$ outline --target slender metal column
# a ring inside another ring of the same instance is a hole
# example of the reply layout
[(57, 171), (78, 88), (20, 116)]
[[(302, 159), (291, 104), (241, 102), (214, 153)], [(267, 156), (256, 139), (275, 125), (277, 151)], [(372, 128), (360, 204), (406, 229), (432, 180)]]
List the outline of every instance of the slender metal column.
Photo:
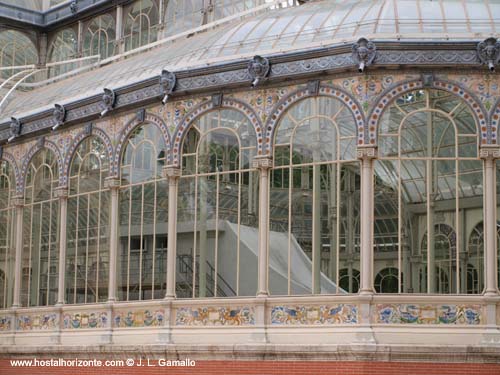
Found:
[(273, 161), (271, 157), (267, 156), (259, 156), (254, 158), (253, 163), (253, 168), (259, 169), (260, 173), (260, 185), (259, 208), (259, 247), (258, 252), (259, 256), (258, 263), (258, 289), (257, 296), (264, 297), (269, 296), (268, 273), (268, 255), (269, 251), (268, 246), (269, 220), (269, 171), (273, 165)]
[(67, 219), (68, 190), (67, 187), (61, 187), (55, 190), (55, 195), (59, 199), (60, 213), (60, 218), (59, 251), (59, 266), (58, 289), (58, 296), (56, 305), (61, 305), (65, 303), (65, 281), (66, 259)]
[(15, 208), (16, 229), (15, 248), (15, 267), (13, 304), (12, 307), (16, 308), (21, 306), (20, 299), (21, 286), (22, 278), (22, 259), (23, 237), (23, 218), (24, 196), (14, 196), (12, 204)]
[(116, 32), (115, 37), (118, 44), (119, 54), (124, 53), (125, 48), (124, 44), (123, 35), (123, 7), (122, 5), (118, 5), (116, 9)]
[(361, 159), (361, 207), (360, 214), (361, 218), (360, 227), (360, 241), (361, 249), (360, 256), (361, 260), (360, 291), (361, 294), (371, 294), (374, 292), (373, 269), (373, 241), (372, 237), (373, 229), (373, 202), (374, 198), (373, 193), (373, 159), (377, 156), (376, 147), (358, 147), (357, 152), (358, 159)]
[(491, 147), (482, 146), (479, 154), (484, 161), (484, 212), (485, 234), (485, 274), (486, 278), (485, 283), (485, 295), (497, 295), (498, 291), (496, 279), (497, 277), (497, 252), (496, 235), (497, 231), (496, 224), (496, 192), (495, 169), (495, 159), (500, 158), (500, 150), (497, 146)]
[(175, 290), (176, 292), (176, 260), (177, 256), (176, 251), (177, 229), (177, 202), (179, 178), (181, 175), (181, 168), (166, 166), (164, 170), (165, 175), (168, 179), (168, 184), (169, 188), (168, 193), (168, 228), (167, 259), (167, 279), (166, 294), (165, 298), (171, 298), (172, 299), (176, 297)]
[(106, 188), (110, 189), (111, 193), (110, 214), (110, 237), (109, 239), (110, 249), (108, 291), (108, 302), (112, 302), (117, 300), (116, 293), (117, 267), (117, 260), (119, 237), (118, 227), (119, 209), (119, 195), (120, 179), (113, 177), (106, 179)]

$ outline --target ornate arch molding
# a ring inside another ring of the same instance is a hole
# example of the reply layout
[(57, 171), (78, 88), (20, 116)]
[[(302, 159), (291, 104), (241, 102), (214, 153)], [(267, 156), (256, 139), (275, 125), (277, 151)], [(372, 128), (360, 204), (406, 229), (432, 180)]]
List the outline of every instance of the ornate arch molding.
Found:
[(18, 193), (23, 193), (25, 184), (25, 180), (29, 164), (34, 156), (42, 149), (46, 148), (53, 152), (57, 158), (59, 178), (59, 186), (65, 186), (63, 178), (63, 167), (64, 161), (61, 154), (59, 149), (54, 143), (50, 141), (45, 140), (42, 142), (37, 142), (34, 147), (30, 149), (24, 158), (23, 163), (21, 170), (21, 175), (20, 180), (19, 189)]
[(16, 193), (20, 193), (20, 186), (22, 183), (21, 179), (22, 180), (17, 163), (13, 155), (5, 151), (3, 151), (3, 155), (0, 159), (0, 161), (4, 161), (8, 162), (13, 169), (14, 173), (14, 177), (15, 189)]
[(255, 112), (252, 107), (240, 100), (232, 98), (222, 99), (222, 102), (220, 106), (216, 106), (213, 101), (209, 100), (199, 104), (192, 109), (181, 121), (177, 129), (176, 129), (173, 147), (172, 151), (171, 160), (172, 165), (176, 166), (180, 166), (181, 148), (181, 144), (191, 125), (197, 118), (215, 109), (234, 109), (244, 114), (251, 123), (255, 131), (257, 139), (257, 154), (262, 156), (263, 152), (262, 124), (259, 117)]
[(90, 128), (92, 129), (86, 129), (76, 135), (67, 151), (66, 156), (64, 160), (64, 164), (63, 168), (64, 172), (63, 180), (66, 187), (67, 185), (70, 172), (71, 163), (74, 157), (75, 152), (79, 146), (86, 138), (94, 136), (102, 141), (105, 146), (107, 151), (107, 155), (110, 166), (113, 159), (113, 147), (111, 141), (107, 135), (104, 131), (95, 127)]
[(365, 136), (366, 144), (371, 145), (376, 145), (378, 132), (379, 122), (386, 108), (391, 104), (399, 97), (404, 94), (414, 90), (427, 88), (441, 90), (448, 92), (463, 99), (465, 103), (469, 106), (477, 122), (478, 129), (481, 139), (481, 144), (488, 144), (488, 137), (487, 112), (477, 97), (469, 91), (453, 82), (435, 79), (431, 84), (427, 85), (420, 79), (401, 83), (389, 88), (382, 93), (371, 111), (368, 120), (368, 127)]
[(272, 155), (272, 144), (277, 126), (283, 115), (286, 111), (296, 103), (306, 98), (317, 96), (322, 96), (331, 97), (339, 100), (344, 104), (345, 104), (352, 114), (356, 124), (357, 142), (360, 146), (364, 144), (364, 138), (365, 118), (360, 105), (353, 97), (343, 90), (337, 87), (329, 85), (321, 85), (319, 88), (317, 93), (311, 93), (309, 88), (303, 88), (293, 92), (282, 98), (274, 107), (266, 123), (266, 155)]
[(141, 125), (148, 124), (152, 124), (158, 127), (162, 133), (167, 147), (166, 153), (168, 156), (171, 145), (171, 141), (169, 132), (167, 126), (161, 118), (153, 114), (146, 112), (143, 119), (137, 116), (130, 120), (123, 130), (121, 131), (117, 145), (112, 158), (110, 160), (110, 176), (115, 177), (119, 177), (119, 169), (120, 167), (122, 150), (125, 143), (134, 129)]
[(489, 129), (491, 134), (490, 143), (488, 144), (499, 144), (498, 137), (498, 128), (500, 125), (500, 98), (499, 98), (493, 107), (490, 114), (490, 129)]

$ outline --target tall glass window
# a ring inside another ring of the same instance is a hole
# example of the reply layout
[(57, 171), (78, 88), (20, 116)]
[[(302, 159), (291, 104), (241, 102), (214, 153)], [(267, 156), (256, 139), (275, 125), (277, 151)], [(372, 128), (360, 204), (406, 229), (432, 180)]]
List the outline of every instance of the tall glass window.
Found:
[(109, 259), (109, 192), (104, 186), (105, 179), (108, 175), (109, 169), (106, 147), (98, 137), (87, 137), (78, 147), (73, 158), (70, 171), (67, 222), (67, 235), (66, 274), (65, 280), (66, 286), (66, 302), (71, 303), (92, 303), (105, 301), (107, 297)]
[(14, 231), (14, 210), (11, 204), (15, 189), (15, 181), (12, 169), (8, 163), (0, 160), (0, 308), (7, 308), (12, 305), (13, 297), (15, 254), (14, 240), (15, 236)]
[(141, 0), (133, 3), (126, 10), (126, 14), (124, 24), (124, 32), (125, 50), (128, 51), (153, 42), (157, 40), (159, 19), (158, 8), (157, 3), (153, 0)]
[(204, 0), (169, 0), (167, 4), (165, 15), (165, 36), (171, 36), (196, 27), (201, 26), (203, 18), (202, 10), (204, 9)]
[(257, 139), (251, 122), (241, 112), (230, 109), (222, 109), (205, 114), (192, 123), (190, 130), (183, 142), (182, 175), (179, 186), (177, 242), (177, 278), (176, 293), (179, 298), (202, 297), (252, 296), (256, 294), (257, 287), (258, 225), (258, 175), (251, 162), (256, 154)]
[[(24, 34), (20, 32), (12, 30), (8, 30), (0, 32), (0, 67), (19, 66), (36, 64), (38, 59), (36, 48), (31, 40)], [(2, 70), (0, 76), (4, 79), (22, 70)]]
[(359, 221), (360, 199), (360, 173), (359, 164), (356, 160), (356, 127), (354, 117), (348, 108), (337, 99), (319, 96), (305, 99), (292, 106), (279, 122), (274, 141), (274, 167), (271, 173), (269, 239), (269, 290), (275, 295), (335, 293), (357, 293), (359, 286)]
[(478, 279), (483, 271), (479, 260), (484, 258), (483, 244), (477, 241), (472, 251), (468, 237), (483, 214), (483, 166), (478, 154), (476, 122), (468, 106), (459, 98), (446, 92), (435, 90), (417, 90), (401, 96), (386, 110), (381, 120), (379, 132), (379, 159), (375, 164), (375, 218), (374, 225), (375, 247), (375, 269), (389, 266), (397, 270), (398, 283), (390, 283), (390, 287), (381, 289), (381, 293), (481, 293), (484, 286)]
[(102, 60), (114, 55), (115, 51), (116, 28), (114, 19), (110, 14), (105, 14), (92, 19), (87, 25), (83, 39), (83, 56), (90, 56), (99, 55)]
[(120, 300), (145, 300), (165, 297), (166, 277), (168, 214), (168, 184), (162, 173), (165, 161), (167, 147), (163, 135), (158, 127), (152, 124), (145, 124), (136, 128), (128, 138), (122, 158), (121, 175), (120, 208), (120, 224), (119, 228), (120, 246), (118, 268), (118, 296)]
[[(48, 62), (59, 62), (73, 59), (77, 57), (78, 44), (76, 32), (72, 29), (68, 28), (60, 31), (54, 35), (48, 50)], [(50, 74), (54, 76), (56, 75), (65, 73), (77, 67), (76, 63), (68, 63), (66, 64), (58, 65), (50, 68)]]
[(44, 148), (35, 154), (28, 166), (25, 184), (25, 200), (23, 226), (22, 284), (22, 306), (37, 306), (52, 305), (57, 301), (58, 287), (58, 268), (59, 248), (58, 244), (59, 206), (58, 199), (54, 197), (54, 192), (58, 184), (58, 166), (57, 159), (52, 151)]

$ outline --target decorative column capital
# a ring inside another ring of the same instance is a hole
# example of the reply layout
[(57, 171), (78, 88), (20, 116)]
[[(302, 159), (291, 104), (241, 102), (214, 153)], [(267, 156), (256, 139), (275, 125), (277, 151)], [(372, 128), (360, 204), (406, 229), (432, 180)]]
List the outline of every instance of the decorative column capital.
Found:
[(182, 173), (181, 167), (169, 165), (164, 167), (162, 173), (163, 171), (163, 177), (167, 178), (171, 180), (175, 180), (181, 177)]
[(367, 159), (369, 160), (377, 158), (378, 154), (378, 152), (377, 147), (371, 146), (358, 146), (356, 151), (358, 160), (359, 159)]
[(121, 185), (121, 181), (119, 178), (115, 177), (109, 177), (105, 179), (105, 188), (112, 190), (118, 190)]
[(11, 198), (11, 205), (16, 208), (22, 208), (24, 205), (24, 196), (20, 195), (18, 195)]
[(482, 146), (481, 146), (479, 151), (479, 155), (481, 159), (499, 159), (500, 157), (500, 146), (496, 145), (484, 145)]
[(252, 163), (252, 167), (257, 169), (261, 169), (267, 170), (273, 168), (274, 165), (272, 157), (263, 155), (265, 156), (257, 156), (253, 158)]
[(54, 192), (54, 197), (60, 199), (60, 200), (64, 200), (68, 198), (68, 196), (69, 190), (67, 186), (59, 186), (61, 187), (57, 187)]

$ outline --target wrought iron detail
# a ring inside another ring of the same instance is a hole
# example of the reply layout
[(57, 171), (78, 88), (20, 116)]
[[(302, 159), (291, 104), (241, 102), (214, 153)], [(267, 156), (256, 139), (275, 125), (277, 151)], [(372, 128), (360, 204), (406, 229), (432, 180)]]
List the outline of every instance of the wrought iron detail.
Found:
[(434, 74), (430, 73), (423, 73), (421, 76), (422, 83), (424, 87), (432, 87), (434, 82)]
[(53, 117), (57, 125), (53, 126), (52, 130), (56, 130), (58, 127), (64, 123), (66, 116), (66, 111), (65, 107), (59, 104), (55, 104), (54, 107), (55, 107), (53, 111)]
[(307, 88), (309, 95), (313, 95), (314, 96), (318, 95), (320, 87), (320, 82), (319, 80), (315, 80), (313, 81), (309, 81), (307, 84)]
[(477, 50), (478, 56), (482, 64), (487, 65), (489, 70), (494, 73), (495, 69), (495, 65), (497, 65), (500, 59), (500, 42), (496, 38), (490, 37), (485, 40), (477, 45)]
[(40, 136), (37, 140), (36, 144), (39, 149), (43, 148), (45, 145), (45, 136)]
[(211, 100), (212, 104), (214, 108), (218, 108), (221, 107), (223, 99), (223, 94), (221, 93), (217, 94), (213, 94)]
[(141, 109), (136, 113), (137, 119), (139, 122), (144, 122), (146, 115), (146, 109), (142, 108), (144, 109)]
[(168, 100), (169, 95), (174, 91), (176, 84), (177, 80), (175, 74), (172, 72), (167, 71), (169, 70), (162, 70), (159, 81), (162, 97), (163, 95), (162, 103), (165, 104)]
[(72, 14), (74, 14), (78, 12), (78, 0), (72, 0), (70, 4), (70, 10)]
[(249, 61), (248, 66), (248, 71), (252, 79), (252, 87), (255, 87), (270, 74), (270, 63), (268, 59), (264, 57), (256, 55), (253, 59)]
[(3, 157), (3, 148), (4, 147), (0, 146), (0, 161)]
[(104, 93), (102, 97), (102, 102), (104, 103), (105, 109), (101, 112), (101, 116), (104, 116), (105, 114), (113, 109), (116, 101), (116, 95), (114, 91), (115, 90), (104, 88)]
[(22, 129), (22, 125), (19, 119), (15, 118), (16, 117), (11, 117), (10, 128), (10, 137), (8, 138), (8, 142), (10, 142), (16, 138), (21, 134)]
[(352, 49), (352, 55), (353, 59), (358, 65), (358, 70), (360, 73), (364, 72), (365, 68), (371, 65), (375, 59), (376, 55), (376, 47), (374, 43), (365, 38), (360, 38), (357, 42), (353, 44)]
[(93, 128), (94, 124), (92, 123), (87, 124), (84, 128), (84, 133), (86, 136), (90, 136), (91, 135), (93, 131)]

